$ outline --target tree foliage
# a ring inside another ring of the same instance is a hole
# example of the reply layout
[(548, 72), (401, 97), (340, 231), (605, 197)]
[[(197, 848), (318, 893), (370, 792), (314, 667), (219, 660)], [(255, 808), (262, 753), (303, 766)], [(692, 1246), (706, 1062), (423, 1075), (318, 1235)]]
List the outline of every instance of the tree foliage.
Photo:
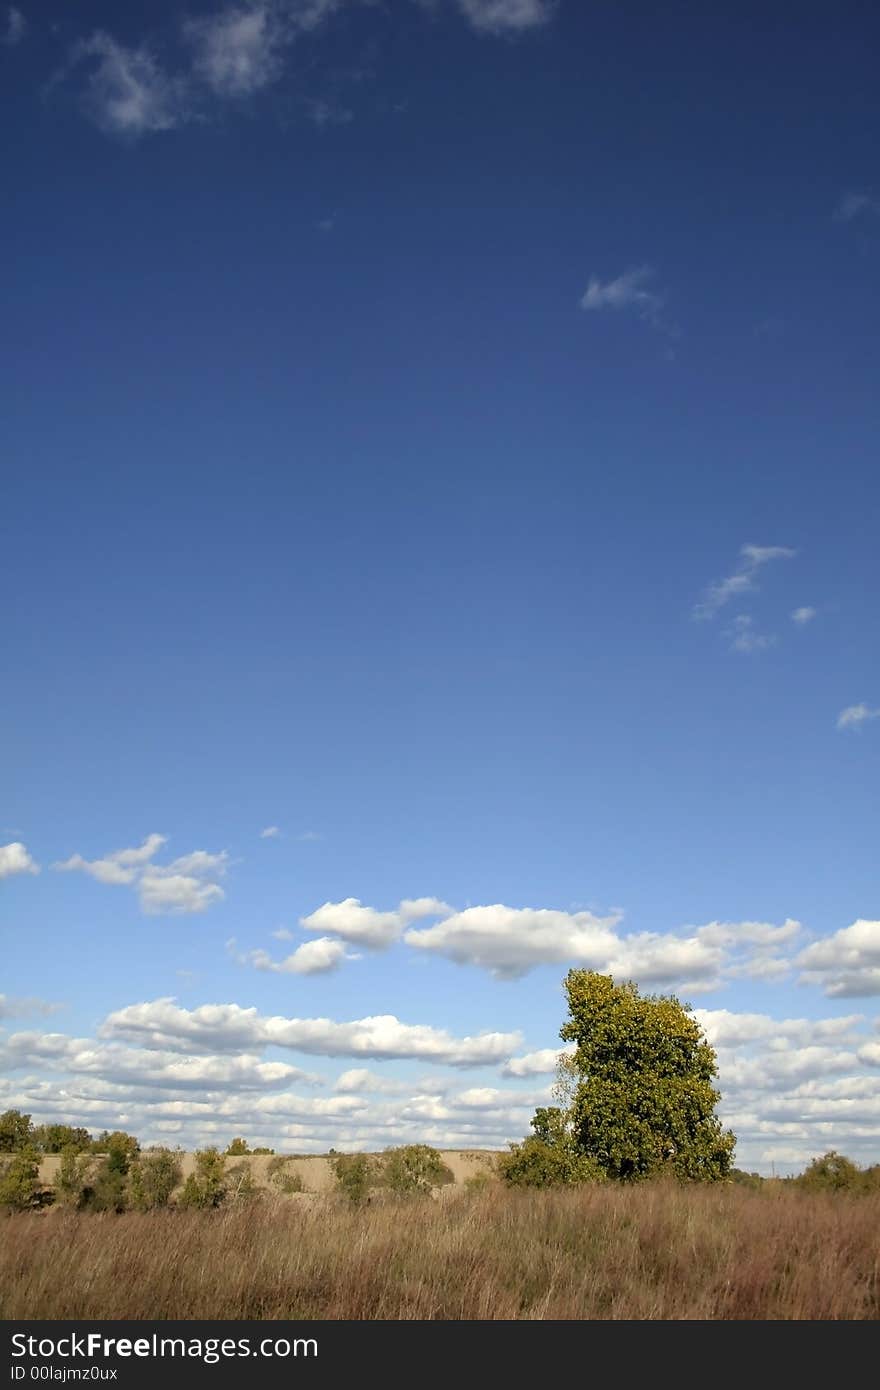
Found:
[(642, 996), (634, 983), (615, 984), (612, 977), (585, 970), (571, 970), (565, 980), (570, 1016), (559, 1032), (563, 1040), (575, 1044), (574, 1062), (578, 1075), (569, 1118), (575, 1144), (581, 1153), (593, 1159), (609, 1178), (633, 1181), (668, 1172), (683, 1180), (717, 1180), (729, 1174), (735, 1141), (732, 1132), (724, 1131), (714, 1109), (720, 1097), (713, 1084), (718, 1069), (715, 1054), (690, 1011), (673, 996)]
[(159, 1147), (139, 1155), (131, 1162), (128, 1175), (128, 1196), (130, 1204), (137, 1210), (150, 1210), (167, 1206), (174, 1190), (180, 1182), (182, 1174), (181, 1162), (178, 1154), (166, 1148)]
[(30, 1115), (14, 1109), (10, 1109), (0, 1114), (0, 1153), (13, 1153), (31, 1147), (33, 1143), (33, 1129)]
[(396, 1194), (407, 1196), (428, 1196), (435, 1187), (454, 1182), (454, 1175), (444, 1162), (438, 1150), (422, 1143), (390, 1149), (384, 1156), (381, 1176), (383, 1185)]
[(240, 1156), (249, 1154), (251, 1151), (247, 1141), (242, 1137), (234, 1137), (225, 1151), (227, 1156)]
[(40, 1152), (46, 1154), (62, 1153), (67, 1150), (72, 1150), (76, 1153), (86, 1153), (91, 1151), (93, 1143), (92, 1136), (86, 1128), (57, 1123), (49, 1123), (35, 1127), (33, 1131), (33, 1143)]
[(39, 1155), (33, 1147), (24, 1147), (12, 1152), (12, 1156), (5, 1161), (0, 1172), (0, 1207), (18, 1211), (27, 1210), (38, 1205), (39, 1179)]
[(537, 1110), (532, 1122), (533, 1134), (520, 1143), (511, 1145), (510, 1152), (500, 1159), (498, 1169), (501, 1178), (508, 1186), (544, 1188), (564, 1185), (603, 1181), (605, 1174), (595, 1159), (583, 1153), (576, 1143), (566, 1112), (559, 1107), (542, 1107)]
[(187, 1177), (180, 1199), (180, 1205), (205, 1209), (221, 1206), (226, 1194), (225, 1158), (215, 1146), (194, 1153), (195, 1168)]
[(337, 1190), (344, 1195), (355, 1205), (363, 1204), (367, 1200), (370, 1189), (375, 1185), (376, 1176), (373, 1163), (369, 1156), (360, 1153), (334, 1154), (331, 1160)]

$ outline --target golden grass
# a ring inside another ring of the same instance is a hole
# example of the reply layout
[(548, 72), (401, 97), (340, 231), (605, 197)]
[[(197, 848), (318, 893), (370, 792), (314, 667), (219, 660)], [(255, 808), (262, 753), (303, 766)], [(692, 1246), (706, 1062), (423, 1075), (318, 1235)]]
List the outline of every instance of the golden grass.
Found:
[(452, 1194), (445, 1200), (374, 1204), (358, 1210), (331, 1199), (263, 1198), (247, 1206), (212, 1212), (166, 1210), (147, 1214), (93, 1215), (60, 1211), (10, 1216), (0, 1222), (0, 1314), (3, 1318), (104, 1319), (868, 1319), (880, 1316), (880, 1197), (852, 1198), (785, 1191), (762, 1193), (728, 1187), (690, 1188), (664, 1186), (602, 1187), (550, 1192), (490, 1191)]

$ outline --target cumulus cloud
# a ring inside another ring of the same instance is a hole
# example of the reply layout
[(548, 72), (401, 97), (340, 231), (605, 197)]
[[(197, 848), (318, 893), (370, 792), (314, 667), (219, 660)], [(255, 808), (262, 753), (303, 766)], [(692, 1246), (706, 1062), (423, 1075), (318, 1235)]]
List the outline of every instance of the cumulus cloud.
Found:
[(840, 714), (836, 722), (837, 728), (841, 730), (849, 729), (858, 730), (866, 723), (880, 716), (880, 708), (870, 707), (864, 703), (860, 703), (845, 708)]
[(16, 874), (25, 873), (33, 875), (39, 872), (40, 866), (35, 862), (22, 842), (15, 841), (8, 844), (0, 846), (0, 879), (6, 878)]
[(475, 30), (495, 35), (512, 34), (525, 31), (546, 24), (551, 18), (556, 8), (556, 0), (457, 0), (458, 8)]
[(357, 898), (348, 898), (340, 902), (327, 902), (310, 914), (300, 919), (302, 927), (307, 930), (331, 935), (373, 949), (382, 949), (396, 941), (407, 926), (413, 921), (453, 911), (448, 905), (433, 897), (424, 897), (417, 899), (403, 899), (396, 910), (384, 912), (362, 904)]
[(14, 46), (22, 40), (27, 30), (27, 22), (22, 12), (13, 5), (7, 8), (5, 32), (3, 34), (3, 42), (9, 46)]
[(146, 1003), (132, 1005), (110, 1014), (101, 1029), (102, 1036), (125, 1039), (145, 1046), (192, 1051), (234, 1051), (240, 1048), (275, 1046), (327, 1057), (412, 1058), (462, 1067), (486, 1065), (505, 1060), (521, 1042), (519, 1033), (485, 1032), (473, 1037), (457, 1038), (434, 1026), (405, 1024), (389, 1014), (340, 1023), (326, 1018), (303, 1019), (260, 1015), (255, 1008), (243, 1008), (235, 1004), (204, 1005), (192, 1010), (183, 1009), (170, 997)]
[(155, 833), (149, 835), (139, 847), (121, 849), (89, 862), (78, 853), (51, 866), (57, 871), (82, 871), (103, 884), (135, 886), (142, 910), (146, 915), (200, 913), (226, 896), (216, 880), (224, 875), (228, 864), (228, 852), (212, 853), (200, 850), (181, 856), (165, 865), (156, 864), (153, 857), (166, 842), (166, 837)]
[(792, 621), (797, 625), (803, 627), (810, 623), (817, 615), (817, 611), (814, 607), (806, 606), (801, 606), (794, 610), (791, 615)]
[(499, 904), (468, 908), (424, 929), (410, 928), (403, 937), (408, 946), (442, 955), (457, 963), (482, 967), (499, 979), (515, 979), (542, 964), (576, 965), (648, 984), (668, 985), (674, 982), (689, 993), (718, 987), (725, 978), (748, 974), (758, 978), (784, 973), (790, 964), (779, 952), (792, 942), (802, 928), (791, 919), (779, 926), (761, 922), (718, 923), (685, 928), (679, 933), (619, 933), (620, 913), (599, 917), (588, 911), (573, 913), (551, 909), (514, 908)]
[(241, 963), (250, 965), (259, 970), (272, 972), (310, 975), (335, 971), (345, 960), (357, 958), (349, 955), (343, 941), (327, 937), (321, 937), (302, 944), (282, 961), (275, 961), (265, 950), (255, 949), (238, 958)]
[(880, 921), (860, 919), (807, 947), (796, 959), (803, 972), (802, 979), (804, 983), (820, 985), (828, 997), (868, 997), (880, 995)]
[(765, 565), (775, 560), (795, 558), (797, 551), (787, 546), (760, 546), (747, 543), (740, 547), (739, 564), (734, 572), (709, 586), (700, 602), (694, 607), (693, 616), (700, 621), (713, 618), (721, 607), (743, 594), (757, 590), (758, 586), (756, 579), (759, 572)]
[(567, 1045), (562, 1048), (550, 1048), (540, 1049), (508, 1060), (501, 1069), (503, 1075), (521, 1077), (545, 1074), (555, 1074), (561, 1056), (573, 1053), (575, 1047)]

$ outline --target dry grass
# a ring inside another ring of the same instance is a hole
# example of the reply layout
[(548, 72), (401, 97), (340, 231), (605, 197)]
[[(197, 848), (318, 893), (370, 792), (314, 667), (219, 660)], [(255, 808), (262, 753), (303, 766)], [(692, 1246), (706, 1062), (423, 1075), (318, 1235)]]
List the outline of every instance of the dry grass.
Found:
[(77, 1215), (57, 1210), (7, 1217), (0, 1226), (0, 1316), (6, 1319), (196, 1319), (868, 1319), (880, 1316), (880, 1199), (657, 1186), (534, 1193), (493, 1189), (475, 1194), (453, 1194), (446, 1200), (351, 1208), (327, 1198), (260, 1199), (255, 1205), (211, 1212), (169, 1210), (146, 1214)]

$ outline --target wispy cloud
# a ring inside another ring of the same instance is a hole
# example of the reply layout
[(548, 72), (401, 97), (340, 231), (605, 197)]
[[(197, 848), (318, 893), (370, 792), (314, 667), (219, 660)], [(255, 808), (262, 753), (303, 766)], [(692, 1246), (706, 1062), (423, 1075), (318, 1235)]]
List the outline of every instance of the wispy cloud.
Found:
[(27, 22), (23, 13), (15, 5), (7, 8), (6, 26), (3, 35), (3, 42), (8, 46), (14, 46), (22, 40), (27, 30)]
[(284, 50), (294, 36), (279, 5), (251, 4), (240, 8), (227, 8), (218, 13), (184, 21), (183, 33), (193, 52), (193, 72), (219, 97), (241, 97), (250, 95), (278, 79), (284, 70)]
[(260, 834), (260, 838), (266, 839), (279, 838), (281, 834), (280, 828), (274, 825), (270, 825), (261, 830)]
[(698, 620), (707, 620), (713, 618), (721, 608), (733, 599), (745, 593), (754, 591), (758, 588), (756, 577), (761, 568), (774, 560), (794, 558), (797, 553), (793, 548), (782, 546), (762, 546), (746, 543), (741, 547), (739, 564), (733, 573), (709, 586), (703, 598), (693, 609), (693, 617)]
[(663, 297), (654, 290), (647, 288), (647, 283), (653, 279), (654, 273), (650, 266), (644, 265), (626, 271), (614, 279), (603, 283), (596, 275), (591, 276), (588, 286), (580, 301), (582, 309), (588, 311), (634, 309), (643, 318), (654, 321), (663, 304)]
[(754, 628), (752, 616), (745, 614), (741, 614), (735, 617), (731, 626), (727, 631), (727, 635), (730, 639), (731, 650), (743, 653), (752, 653), (766, 649), (775, 644), (776, 638), (772, 635), (759, 633)]
[(807, 606), (803, 606), (794, 610), (791, 615), (792, 621), (797, 625), (803, 627), (810, 623), (817, 615), (817, 610), (813, 607)]
[(880, 198), (865, 191), (849, 191), (841, 199), (834, 212), (834, 221), (848, 223), (863, 215), (874, 216), (880, 216)]
[(474, 29), (495, 35), (512, 34), (525, 31), (545, 24), (551, 19), (556, 8), (556, 0), (457, 0), (458, 8)]
[(169, 131), (187, 120), (191, 114), (189, 85), (186, 78), (170, 75), (163, 70), (155, 55), (147, 45), (127, 47), (101, 30), (89, 39), (78, 43), (72, 51), (70, 64), (73, 68), (83, 64), (90, 68), (84, 95), (85, 107), (99, 128), (110, 134), (133, 139), (145, 134)]
[(337, 126), (347, 124), (353, 119), (353, 111), (335, 100), (323, 98), (313, 98), (307, 97), (303, 99), (306, 107), (309, 120), (320, 129), (331, 126)]
[(47, 1016), (55, 1013), (60, 1010), (63, 1006), (57, 1003), (51, 1003), (39, 997), (32, 996), (26, 997), (16, 997), (0, 994), (0, 1020), (38, 1015)]
[(224, 891), (216, 880), (225, 874), (228, 864), (228, 852), (211, 853), (200, 850), (181, 856), (165, 865), (153, 863), (154, 856), (166, 842), (166, 837), (153, 833), (138, 847), (116, 850), (90, 862), (77, 853), (51, 866), (57, 871), (81, 871), (103, 884), (134, 886), (144, 915), (179, 914), (199, 914), (225, 897)]
[(840, 714), (836, 722), (836, 727), (841, 730), (849, 729), (858, 730), (866, 723), (880, 717), (880, 708), (870, 707), (864, 703), (859, 703), (845, 708)]

